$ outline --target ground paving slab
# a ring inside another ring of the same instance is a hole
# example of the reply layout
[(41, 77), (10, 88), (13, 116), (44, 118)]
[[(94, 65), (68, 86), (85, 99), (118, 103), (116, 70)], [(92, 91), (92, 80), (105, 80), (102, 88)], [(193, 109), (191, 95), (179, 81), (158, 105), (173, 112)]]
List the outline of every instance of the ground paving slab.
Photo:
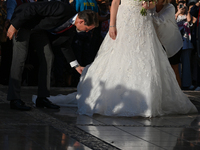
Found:
[[(22, 91), (21, 94), (22, 100), (32, 107), (32, 111), (25, 111), (13, 110), (9, 108), (9, 102), (6, 100), (7, 86), (0, 85), (0, 144), (0, 150), (87, 150), (91, 149), (98, 150), (116, 150), (114, 149), (131, 150), (200, 150), (200, 114), (178, 115), (151, 118), (133, 117), (109, 117), (98, 115), (91, 117), (83, 115), (77, 115), (77, 107), (61, 107), (60, 110), (42, 109), (35, 108), (31, 100), (33, 95), (37, 94), (37, 87), (22, 87)], [(184, 91), (195, 105), (200, 109), (200, 92)], [(76, 88), (51, 88), (51, 95), (66, 94), (76, 91)]]

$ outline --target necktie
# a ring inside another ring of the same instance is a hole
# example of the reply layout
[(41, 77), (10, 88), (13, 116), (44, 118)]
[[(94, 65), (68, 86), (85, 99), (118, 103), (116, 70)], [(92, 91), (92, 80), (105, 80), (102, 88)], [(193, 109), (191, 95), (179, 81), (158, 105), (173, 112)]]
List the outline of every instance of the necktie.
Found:
[(68, 30), (74, 26), (73, 24), (68, 27), (63, 29), (63, 30), (55, 32), (55, 34), (59, 34), (64, 32)]

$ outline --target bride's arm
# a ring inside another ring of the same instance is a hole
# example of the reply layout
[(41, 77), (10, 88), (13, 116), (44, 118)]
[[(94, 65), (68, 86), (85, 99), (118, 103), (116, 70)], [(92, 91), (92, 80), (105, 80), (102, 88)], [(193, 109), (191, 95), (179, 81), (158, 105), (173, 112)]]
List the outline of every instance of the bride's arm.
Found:
[(117, 35), (116, 24), (116, 18), (118, 9), (120, 2), (120, 0), (113, 0), (111, 5), (110, 16), (110, 21), (109, 34), (112, 39), (115, 40)]

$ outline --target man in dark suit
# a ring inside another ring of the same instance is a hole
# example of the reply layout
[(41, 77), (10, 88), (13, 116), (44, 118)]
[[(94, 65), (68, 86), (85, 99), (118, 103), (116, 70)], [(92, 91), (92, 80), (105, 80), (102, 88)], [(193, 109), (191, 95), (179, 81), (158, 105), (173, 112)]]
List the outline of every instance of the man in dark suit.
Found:
[(87, 32), (92, 29), (98, 26), (98, 18), (95, 12), (88, 10), (77, 13), (69, 4), (55, 1), (53, 2), (43, 2), (29, 3), (23, 4), (17, 7), (15, 11), (11, 20), (11, 24), (8, 30), (7, 35), (10, 39), (14, 38), (13, 57), (7, 98), (10, 102), (10, 108), (13, 109), (25, 110), (29, 110), (32, 108), (25, 105), (20, 96), (21, 82), (21, 78), (25, 60), (27, 55), (30, 36), (33, 32), (37, 34), (37, 39), (35, 43), (36, 48), (38, 53), (39, 61), (40, 65), (38, 79), (38, 97), (36, 101), (36, 107), (45, 107), (55, 109), (59, 109), (60, 107), (51, 103), (46, 97), (49, 97), (50, 93), (50, 77), (51, 69), (53, 58), (53, 54), (51, 49), (51, 45), (60, 45), (63, 53), (65, 57), (72, 67), (73, 67), (81, 74), (84, 68), (78, 64), (72, 50), (71, 45), (72, 39), (76, 31), (80, 32), (84, 31)]

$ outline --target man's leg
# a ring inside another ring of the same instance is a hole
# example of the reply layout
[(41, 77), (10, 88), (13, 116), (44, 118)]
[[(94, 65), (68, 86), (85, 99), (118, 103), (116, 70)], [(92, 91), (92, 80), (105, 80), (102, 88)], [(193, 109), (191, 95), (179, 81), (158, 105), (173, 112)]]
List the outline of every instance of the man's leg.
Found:
[(12, 45), (13, 41), (8, 39), (6, 42), (2, 42), (1, 45), (1, 57), (0, 72), (0, 83), (4, 85), (8, 85), (9, 78), (11, 65), (12, 57), (12, 47), (13, 47)]
[(12, 105), (10, 105), (12, 109), (29, 110), (30, 110), (30, 107), (25, 106), (23, 102), (22, 103), (20, 94), (21, 90), (21, 85), (22, 73), (24, 68), (24, 64), (27, 56), (28, 51), (28, 47), (30, 35), (30, 30), (28, 30), (21, 28), (18, 32), (17, 37), (14, 37), (13, 42), (13, 55), (11, 67), (9, 83), (8, 91), (7, 96), (7, 100), (11, 101), (10, 104)]
[(37, 52), (38, 57), (39, 61), (39, 65), (38, 80), (38, 97), (49, 97), (50, 95), (50, 81), (51, 69), (53, 61), (53, 57), (54, 57), (51, 46), (48, 35), (47, 34), (45, 31), (38, 31), (40, 32), (35, 32), (32, 34), (33, 42), (35, 43), (34, 45)]
[(38, 84), (38, 97), (36, 101), (36, 107), (41, 107), (41, 108), (45, 107), (55, 109), (59, 109), (60, 107), (51, 103), (46, 97), (49, 97), (50, 95), (50, 83), (51, 71), (53, 60), (53, 54), (51, 46), (48, 35), (47, 34), (45, 31), (41, 31), (33, 34), (34, 37), (35, 35), (34, 41), (38, 55), (39, 61), (39, 65)]
[(17, 35), (17, 37), (14, 37), (13, 42), (13, 54), (11, 67), (9, 83), (7, 98), (7, 100), (21, 99), (20, 95), (21, 87), (22, 71), (23, 73), (24, 66), (26, 59), (28, 51), (28, 47), (30, 35), (30, 31), (25, 29), (20, 29)]

